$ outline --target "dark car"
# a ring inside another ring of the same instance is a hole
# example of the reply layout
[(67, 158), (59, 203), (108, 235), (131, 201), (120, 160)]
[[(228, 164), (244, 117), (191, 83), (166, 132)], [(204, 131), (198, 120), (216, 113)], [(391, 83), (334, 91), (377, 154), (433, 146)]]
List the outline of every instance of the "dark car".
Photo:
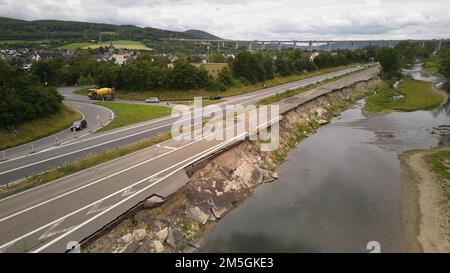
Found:
[(219, 96), (218, 96), (212, 96), (208, 99), (213, 100), (219, 100), (223, 98)]
[(83, 129), (87, 127), (87, 121), (83, 119), (84, 120), (79, 120), (74, 122), (72, 126), (70, 128), (71, 131), (78, 131)]

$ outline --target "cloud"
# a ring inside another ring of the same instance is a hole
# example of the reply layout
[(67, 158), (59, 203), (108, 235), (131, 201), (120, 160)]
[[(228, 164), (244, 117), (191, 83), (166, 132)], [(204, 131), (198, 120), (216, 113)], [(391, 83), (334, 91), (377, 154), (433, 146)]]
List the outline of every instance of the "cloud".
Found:
[(448, 0), (431, 0), (427, 1), (417, 0), (368, 0), (364, 1), (352, 0), (301, 0), (281, 0), (277, 1), (259, 0), (168, 0), (164, 1), (152, 0), (98, 0), (94, 1), (82, 0), (0, 0), (0, 16), (17, 18), (29, 20), (46, 19), (72, 20), (120, 24), (132, 24), (174, 30), (201, 29), (225, 38), (236, 39), (317, 39), (321, 38), (334, 39), (353, 39), (444, 38), (450, 38), (450, 4)]

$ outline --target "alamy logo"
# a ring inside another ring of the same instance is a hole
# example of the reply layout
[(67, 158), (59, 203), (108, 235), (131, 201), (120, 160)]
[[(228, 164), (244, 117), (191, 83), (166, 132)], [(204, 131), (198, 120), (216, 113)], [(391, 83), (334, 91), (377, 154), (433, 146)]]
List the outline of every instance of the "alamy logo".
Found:
[(261, 141), (261, 151), (275, 151), (279, 146), (279, 122), (281, 118), (278, 105), (261, 106), (257, 108), (253, 105), (244, 106), (239, 104), (222, 106), (214, 105), (202, 106), (202, 98), (196, 96), (193, 107), (182, 105), (175, 106), (172, 111), (172, 116), (178, 119), (173, 123), (171, 131), (172, 137), (177, 140), (197, 140), (201, 139), (212, 140), (226, 140), (243, 139), (247, 137), (251, 140), (257, 140)]

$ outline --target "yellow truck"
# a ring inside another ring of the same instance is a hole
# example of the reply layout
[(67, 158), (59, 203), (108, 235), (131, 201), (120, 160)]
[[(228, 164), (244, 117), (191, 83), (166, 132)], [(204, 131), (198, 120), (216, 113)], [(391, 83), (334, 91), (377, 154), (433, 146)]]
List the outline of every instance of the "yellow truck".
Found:
[(114, 93), (112, 88), (98, 88), (100, 89), (91, 88), (93, 89), (89, 89), (88, 95), (89, 99), (95, 100), (99, 100), (110, 101), (114, 100)]

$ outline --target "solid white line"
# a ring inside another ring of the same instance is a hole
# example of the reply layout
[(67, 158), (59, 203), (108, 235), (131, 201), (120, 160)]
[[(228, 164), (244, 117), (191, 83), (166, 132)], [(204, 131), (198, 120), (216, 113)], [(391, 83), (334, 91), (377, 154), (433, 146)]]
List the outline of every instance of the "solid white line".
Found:
[[(57, 146), (52, 146), (42, 150), (36, 152), (32, 154), (28, 154), (8, 159), (9, 160), (0, 162), (0, 164), (5, 164), (8, 162), (10, 162), (24, 158), (34, 155), (46, 152), (50, 150), (54, 150), (58, 148), (64, 147), (71, 143), (81, 142), (80, 139), (84, 137), (88, 136), (102, 128), (103, 127), (99, 127), (90, 132), (88, 132), (79, 136), (77, 139), (71, 139), (61, 143)], [(91, 107), (92, 106), (104, 109), (111, 113), (111, 119), (108, 119), (108, 122), (104, 126), (108, 125), (116, 117), (113, 111), (105, 107), (97, 105), (86, 103), (76, 103)], [(30, 145), (30, 143), (26, 143), (21, 145), (7, 149), (6, 152)], [(64, 131), (59, 132), (54, 134), (40, 139), (35, 141), (40, 141), (47, 138), (49, 139), (54, 138)], [(74, 107), (76, 107), (74, 102), (68, 101), (64, 103), (69, 104)], [(85, 119), (85, 114), (79, 110), (81, 109), (76, 109), (82, 116), (83, 119)]]
[[(183, 169), (187, 166), (196, 161), (211, 151), (217, 150), (242, 136), (248, 133), (244, 133), (230, 140), (221, 143), (203, 152), (176, 164), (165, 170), (167, 170), (181, 164), (187, 161), (190, 162), (183, 165), (179, 168), (173, 171), (160, 179), (138, 191), (129, 196), (103, 211), (89, 219), (85, 221), (69, 231), (54, 239), (48, 243), (42, 246), (36, 250), (32, 251), (32, 253), (37, 253), (67, 236), (84, 226), (93, 221), (104, 214), (115, 208), (139, 194), (159, 183), (165, 179), (169, 177), (175, 173)], [(4, 246), (0, 246), (1, 250)], [(149, 178), (143, 180), (151, 179)]]
[[(31, 191), (36, 190), (43, 187), (49, 186), (62, 180), (65, 179), (69, 178), (76, 175), (90, 171), (95, 168), (97, 168), (114, 162), (119, 160), (126, 159), (126, 158), (131, 157), (138, 153), (144, 152), (151, 149), (156, 148), (154, 147), (163, 143), (167, 143), (173, 141), (173, 139), (168, 139), (168, 140), (161, 142), (161, 143), (154, 146), (150, 146), (141, 150), (136, 151), (126, 155), (111, 160), (100, 164), (81, 171), (65, 176), (53, 181), (44, 184), (39, 186), (35, 187), (29, 189), (1, 199), (0, 198), (0, 202), (13, 198)], [(191, 132), (188, 133), (180, 135), (183, 136), (187, 134), (191, 134)], [(186, 146), (181, 146), (178, 148), (182, 148)]]
[[(94, 205), (103, 201), (109, 198), (135, 186), (170, 169), (173, 167), (178, 165), (185, 161), (187, 161), (200, 155), (216, 147), (221, 144), (215, 146), (191, 157), (183, 161), (169, 167), (161, 171), (139, 181), (133, 184), (119, 190), (100, 199), (83, 207), (53, 221), (47, 224), (29, 232), (11, 241), (0, 246), (0, 253), (5, 248), (35, 233), (67, 218)], [(129, 196), (134, 197), (134, 194)], [(202, 139), (198, 140), (199, 141)]]
[[(53, 201), (61, 198), (65, 196), (73, 193), (90, 186), (94, 185), (107, 179), (117, 175), (138, 167), (142, 165), (157, 159), (168, 154), (172, 153), (178, 149), (172, 150), (171, 148), (171, 150), (158, 156), (154, 157), (150, 159), (139, 163), (135, 165), (122, 170), (92, 182), (84, 185), (80, 187), (52, 198), (20, 211), (0, 219), (0, 222), (2, 222), (31, 210), (46, 204)], [(193, 144), (203, 139), (199, 139), (199, 140), (194, 141), (178, 148), (179, 149), (184, 148)]]

